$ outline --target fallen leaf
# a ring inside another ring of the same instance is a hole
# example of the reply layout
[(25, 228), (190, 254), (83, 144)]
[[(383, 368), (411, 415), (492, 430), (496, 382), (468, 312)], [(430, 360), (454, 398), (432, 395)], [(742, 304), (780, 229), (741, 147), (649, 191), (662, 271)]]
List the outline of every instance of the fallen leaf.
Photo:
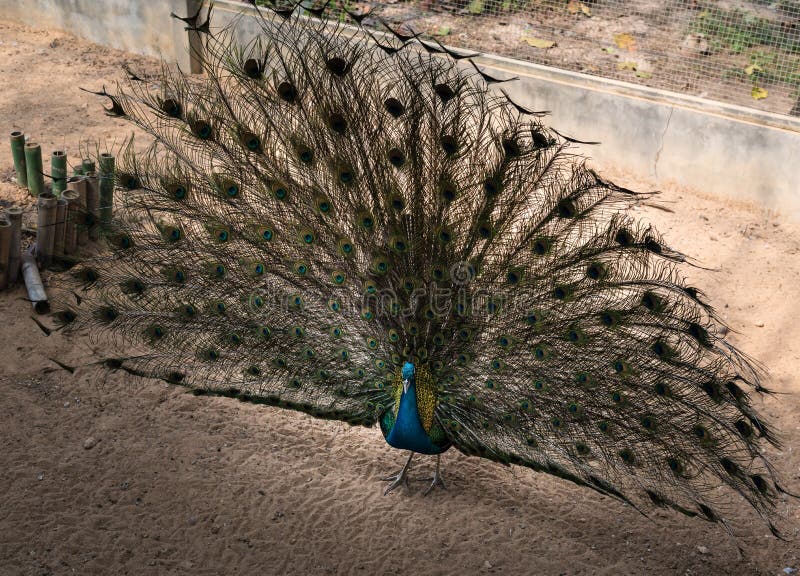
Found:
[(591, 9), (578, 0), (569, 0), (567, 7), (567, 11), (571, 14), (576, 14), (581, 13), (587, 16), (591, 16)]
[(484, 7), (483, 0), (472, 0), (468, 6), (468, 11), (472, 14), (482, 14)]
[(442, 26), (434, 33), (438, 36), (446, 36), (450, 34), (451, 30), (452, 29), (448, 26)]
[(624, 61), (626, 62), (621, 62), (617, 64), (617, 69), (620, 70), (629, 70), (633, 71), (637, 70), (637, 63), (632, 61)]
[(650, 72), (644, 71), (637, 71), (636, 73), (636, 77), (644, 79), (647, 79), (652, 78), (652, 74)]
[(614, 54), (616, 51), (617, 50), (613, 47), (603, 47), (602, 50), (610, 54)]
[(554, 41), (533, 37), (524, 36), (522, 39), (524, 41), (530, 46), (542, 49), (546, 49), (554, 47), (557, 43)]
[(768, 92), (767, 90), (756, 85), (754, 85), (751, 92), (751, 95), (754, 100), (759, 100), (764, 99), (768, 97)]
[(614, 42), (618, 48), (630, 51), (634, 51), (636, 48), (636, 41), (634, 37), (626, 33), (614, 34)]
[(753, 75), (754, 72), (758, 71), (762, 71), (762, 69), (759, 65), (755, 64), (750, 64), (752, 65), (747, 66), (744, 71), (749, 76)]

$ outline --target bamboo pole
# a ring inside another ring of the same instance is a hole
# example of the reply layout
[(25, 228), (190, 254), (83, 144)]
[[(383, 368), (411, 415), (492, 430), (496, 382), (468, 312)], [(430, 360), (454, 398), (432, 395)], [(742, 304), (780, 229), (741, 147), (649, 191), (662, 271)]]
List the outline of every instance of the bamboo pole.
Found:
[(43, 267), (47, 267), (52, 263), (55, 235), (57, 200), (53, 194), (45, 192), (39, 195), (38, 200), (38, 209), (37, 232), (36, 255), (38, 261)]
[(12, 225), (7, 219), (0, 219), (0, 290), (6, 289), (10, 284), (9, 280), (10, 272), (10, 257), (11, 239)]
[(81, 168), (84, 175), (95, 172), (96, 170), (96, 163), (91, 159), (87, 158), (82, 160)]
[(57, 203), (55, 232), (54, 245), (54, 257), (59, 261), (64, 255), (66, 224), (66, 219), (68, 206), (68, 202), (64, 199), (62, 193), (62, 198), (58, 199)]
[(45, 191), (44, 184), (44, 177), (42, 165), (42, 154), (40, 145), (33, 142), (27, 142), (24, 147), (26, 168), (28, 188), (32, 196), (38, 196)]
[(66, 187), (67, 173), (67, 153), (61, 150), (52, 151), (51, 160), (52, 193), (58, 198)]
[(80, 201), (78, 192), (72, 189), (68, 189), (62, 195), (62, 199), (67, 202), (67, 215), (64, 234), (64, 255), (69, 256), (74, 255), (77, 251), (77, 231), (76, 222), (80, 214)]
[[(95, 241), (99, 240), (99, 228), (98, 224), (99, 218), (99, 186), (97, 174), (93, 172), (85, 172), (86, 187), (87, 193), (87, 223), (89, 224), (88, 231), (90, 240)], [(84, 168), (86, 168), (86, 164), (84, 160)]]
[(12, 206), (5, 211), (11, 224), (11, 235), (9, 265), (9, 274), (8, 281), (10, 285), (15, 285), (18, 280), (20, 264), (22, 216), (23, 211), (20, 207)]
[(22, 264), (21, 268), (24, 281), (28, 293), (28, 297), (37, 313), (42, 314), (48, 313), (50, 308), (46, 293), (34, 258), (30, 251), (26, 251), (21, 258)]
[(80, 208), (77, 216), (73, 218), (72, 223), (76, 227), (77, 233), (78, 245), (82, 246), (88, 243), (89, 237), (89, 230), (87, 224), (87, 184), (85, 176), (73, 176), (68, 179), (67, 186), (68, 188), (77, 192), (79, 196), (79, 204)]
[(10, 136), (10, 140), (14, 166), (16, 172), (18, 185), (27, 189), (28, 183), (25, 156), (25, 137), (23, 131), (13, 131)]
[(99, 213), (101, 226), (106, 229), (110, 226), (113, 216), (113, 197), (115, 182), (115, 159), (113, 155), (109, 153), (100, 153), (99, 190)]

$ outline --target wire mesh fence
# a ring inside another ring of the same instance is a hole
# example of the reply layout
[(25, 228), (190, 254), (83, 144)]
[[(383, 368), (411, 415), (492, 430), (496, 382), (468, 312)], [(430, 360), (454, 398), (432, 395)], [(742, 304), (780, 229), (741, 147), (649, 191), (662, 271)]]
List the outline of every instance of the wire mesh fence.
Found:
[(780, 113), (800, 116), (800, 0), (444, 0), (420, 0), (415, 3), (398, 3), (385, 6), (382, 11), (388, 21), (439, 37), (446, 44), (491, 52), (595, 75), (622, 80)]
[[(338, 0), (338, 13), (343, 16), (342, 7), (356, 12), (371, 9), (392, 26), (436, 37), (447, 45), (503, 55), (561, 68), (741, 105), (776, 113), (800, 116), (800, 0), (413, 0), (409, 1), (387, 0), (377, 5)], [(377, 18), (367, 17), (364, 24), (382, 27)]]

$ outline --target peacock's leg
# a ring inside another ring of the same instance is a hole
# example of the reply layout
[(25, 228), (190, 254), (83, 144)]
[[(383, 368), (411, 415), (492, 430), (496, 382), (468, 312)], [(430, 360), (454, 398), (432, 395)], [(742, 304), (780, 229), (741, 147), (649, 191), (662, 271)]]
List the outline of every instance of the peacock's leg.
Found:
[(395, 475), (383, 478), (382, 480), (391, 482), (387, 487), (384, 493), (384, 496), (402, 484), (408, 485), (408, 472), (411, 466), (412, 460), (415, 453), (412, 451), (403, 469)]
[(431, 483), (427, 489), (423, 492), (423, 496), (427, 496), (437, 485), (446, 490), (447, 488), (444, 482), (440, 472), (440, 462), (441, 454), (437, 454), (437, 460), (434, 475), (431, 479)]

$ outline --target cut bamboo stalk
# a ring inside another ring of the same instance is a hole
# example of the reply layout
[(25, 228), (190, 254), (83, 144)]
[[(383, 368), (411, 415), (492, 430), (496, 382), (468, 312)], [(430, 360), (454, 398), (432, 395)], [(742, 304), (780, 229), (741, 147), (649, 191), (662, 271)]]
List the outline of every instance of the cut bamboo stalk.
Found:
[(9, 274), (8, 281), (10, 285), (15, 285), (18, 280), (20, 264), (22, 217), (23, 211), (20, 207), (14, 206), (7, 209), (6, 213), (11, 225), (11, 235), (9, 265)]
[(42, 165), (42, 154), (40, 145), (33, 142), (27, 142), (24, 148), (28, 188), (32, 196), (38, 196), (44, 192), (44, 177)]
[(60, 260), (64, 256), (66, 224), (66, 218), (68, 206), (68, 202), (64, 199), (62, 193), (62, 198), (58, 199), (57, 203), (54, 248), (54, 256), (56, 260)]
[(109, 153), (100, 153), (99, 190), (99, 213), (101, 228), (106, 229), (110, 226), (113, 216), (113, 200), (115, 172), (115, 159), (113, 155)]
[(96, 166), (95, 162), (91, 159), (86, 158), (82, 160), (81, 168), (84, 175), (95, 172), (96, 170)]
[(86, 224), (87, 220), (87, 182), (85, 176), (73, 176), (68, 179), (67, 186), (68, 188), (77, 192), (79, 196), (79, 201), (80, 209), (78, 214), (72, 221), (77, 231), (78, 245), (81, 246), (87, 244), (89, 240), (89, 230)]
[(10, 258), (11, 238), (12, 228), (11, 223), (5, 219), (0, 219), (0, 290), (4, 290), (9, 286), (10, 264), (9, 260)]
[(76, 222), (80, 216), (80, 201), (78, 192), (72, 189), (68, 189), (63, 194), (61, 198), (67, 202), (67, 216), (64, 235), (64, 256), (71, 256), (77, 253), (77, 229)]
[(38, 200), (38, 209), (37, 232), (36, 255), (39, 262), (43, 267), (47, 267), (52, 263), (54, 246), (57, 204), (57, 200), (53, 194), (46, 192), (39, 195)]
[(67, 173), (67, 157), (66, 152), (60, 150), (52, 151), (51, 160), (52, 193), (58, 198), (66, 187)]
[[(99, 184), (97, 175), (93, 172), (86, 172), (85, 175), (87, 194), (87, 219), (89, 239), (96, 242), (99, 238), (99, 228), (98, 224), (99, 218)], [(86, 168), (85, 162), (83, 167)]]
[(40, 314), (45, 314), (51, 311), (47, 297), (35, 259), (31, 253), (28, 251), (23, 254), (21, 259), (22, 263), (21, 269), (28, 296), (36, 312)]
[(18, 185), (25, 188), (28, 186), (25, 156), (25, 137), (23, 131), (13, 131), (10, 136), (10, 140), (14, 166), (16, 172)]

